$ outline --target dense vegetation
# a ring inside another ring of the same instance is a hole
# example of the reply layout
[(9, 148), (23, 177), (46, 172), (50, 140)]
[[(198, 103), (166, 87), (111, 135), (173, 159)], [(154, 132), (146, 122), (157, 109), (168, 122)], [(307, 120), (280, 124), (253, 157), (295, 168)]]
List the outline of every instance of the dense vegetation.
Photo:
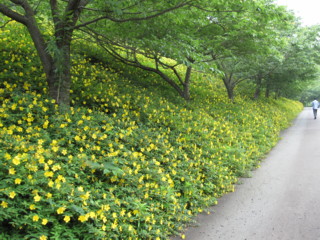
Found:
[[(319, 49), (319, 26), (302, 27), (294, 14), (282, 6), (275, 4), (273, 0), (182, 0), (161, 1), (149, 0), (107, 0), (103, 1), (71, 0), (64, 1), (60, 0), (43, 1), (37, 0), (0, 0), (0, 22), (3, 27), (9, 22), (13, 20), (25, 27), (33, 42), (38, 54), (46, 82), (48, 94), (62, 108), (68, 108), (70, 104), (70, 89), (72, 84), (71, 55), (75, 53), (72, 45), (76, 39), (82, 39), (91, 44), (99, 46), (99, 51), (111, 55), (124, 63), (156, 74), (169, 85), (184, 99), (190, 100), (193, 86), (194, 70), (200, 70), (208, 74), (220, 74), (229, 98), (234, 100), (236, 88), (243, 82), (249, 82), (256, 90), (253, 95), (256, 99), (261, 95), (283, 97), (299, 99), (300, 94), (310, 83), (318, 78)], [(148, 60), (142, 62), (141, 55)], [(166, 61), (169, 57), (173, 61)]]
[(71, 109), (62, 113), (55, 101), (48, 97), (48, 88), (34, 47), (24, 31), (12, 22), (0, 31), (0, 105), (0, 239), (16, 240), (27, 239), (166, 239), (173, 234), (177, 234), (192, 217), (218, 201), (219, 196), (234, 190), (234, 185), (240, 176), (246, 176), (249, 171), (258, 166), (262, 158), (277, 142), (280, 130), (286, 128), (302, 107), (300, 103), (286, 99), (261, 98), (253, 100), (240, 91), (232, 103), (228, 98), (221, 80), (207, 74), (195, 73), (193, 77), (192, 100), (188, 102), (176, 95), (158, 76), (128, 67), (118, 62), (111, 62), (92, 45), (87, 48), (85, 44), (74, 45), (76, 50), (72, 57)]

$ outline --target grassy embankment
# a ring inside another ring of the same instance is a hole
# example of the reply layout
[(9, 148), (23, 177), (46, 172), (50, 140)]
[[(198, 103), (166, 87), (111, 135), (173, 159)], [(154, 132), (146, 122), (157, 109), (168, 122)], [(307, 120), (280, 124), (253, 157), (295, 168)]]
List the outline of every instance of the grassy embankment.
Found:
[(285, 99), (253, 101), (245, 97), (236, 97), (236, 104), (230, 104), (219, 80), (209, 81), (195, 73), (192, 92), (193, 100), (187, 104), (155, 76), (132, 69), (118, 66), (111, 68), (82, 56), (73, 56), (73, 68), (72, 107), (68, 113), (60, 114), (55, 104), (46, 97), (46, 85), (32, 44), (19, 28), (12, 24), (11, 31), (0, 29), (0, 80), (0, 239), (95, 239), (166, 239), (180, 230), (196, 214), (217, 202), (217, 198), (233, 189), (238, 177), (245, 175), (253, 168), (258, 167), (260, 159), (278, 142), (279, 132), (284, 129), (302, 108), (302, 104)]

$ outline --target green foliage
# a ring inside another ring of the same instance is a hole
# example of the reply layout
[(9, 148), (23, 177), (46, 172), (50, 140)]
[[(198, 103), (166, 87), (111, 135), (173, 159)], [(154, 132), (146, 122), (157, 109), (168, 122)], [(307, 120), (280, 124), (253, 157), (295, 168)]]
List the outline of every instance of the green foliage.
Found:
[[(301, 109), (301, 104), (287, 99), (254, 101), (238, 96), (233, 104), (228, 100), (219, 81), (200, 74), (195, 75), (194, 99), (187, 104), (172, 97), (172, 90), (163, 85), (160, 92), (148, 86), (161, 81), (152, 75), (141, 76), (141, 72), (128, 68), (126, 72), (108, 68), (92, 59), (73, 55), (73, 67), (72, 106), (69, 112), (61, 114), (58, 110), (58, 106), (47, 97), (43, 79), (38, 71), (38, 65), (30, 40), (21, 35), (15, 42), (13, 37), (16, 33), (1, 30), (0, 34), (11, 41), (2, 41), (1, 61), (5, 63), (1, 68), (14, 70), (1, 73), (0, 94), (0, 235), (1, 239), (89, 239), (168, 239), (171, 234), (176, 234), (195, 215), (216, 203), (218, 198), (229, 191), (233, 191), (238, 178), (259, 165), (261, 158), (276, 144), (280, 130), (285, 128)], [(33, 56), (31, 63), (25, 62), (28, 57)]]

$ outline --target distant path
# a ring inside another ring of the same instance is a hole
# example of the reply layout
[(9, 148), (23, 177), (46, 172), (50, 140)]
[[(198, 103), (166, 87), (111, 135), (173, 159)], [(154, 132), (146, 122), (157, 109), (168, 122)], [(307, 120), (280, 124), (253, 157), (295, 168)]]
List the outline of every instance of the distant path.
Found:
[[(314, 121), (311, 108), (305, 108), (295, 121), (291, 127), (282, 133), (282, 139), (262, 163), (260, 168), (254, 171), (252, 178), (242, 179), (242, 184), (236, 186), (236, 191), (221, 198), (218, 205), (211, 208), (211, 215), (201, 214), (198, 219), (198, 227), (188, 229), (185, 233), (187, 240), (320, 240), (320, 112), (318, 119)], [(181, 239), (177, 237), (171, 240)]]

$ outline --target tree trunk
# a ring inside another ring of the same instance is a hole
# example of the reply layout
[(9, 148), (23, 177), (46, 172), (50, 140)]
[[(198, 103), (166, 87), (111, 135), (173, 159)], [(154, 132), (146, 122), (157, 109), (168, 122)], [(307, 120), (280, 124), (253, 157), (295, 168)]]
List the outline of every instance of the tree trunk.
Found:
[(254, 95), (254, 99), (258, 99), (260, 97), (262, 84), (262, 77), (260, 73), (257, 77), (256, 89)]
[(190, 100), (190, 81), (192, 68), (193, 67), (189, 66), (187, 68), (185, 79), (183, 86), (183, 95), (182, 97), (186, 100)]
[(232, 76), (224, 76), (223, 79), (224, 84), (226, 88), (228, 96), (229, 99), (233, 101), (234, 99), (234, 89), (235, 87), (232, 81)]
[(71, 69), (70, 54), (70, 43), (67, 43), (66, 46), (60, 47), (62, 48), (57, 50), (60, 51), (62, 56), (58, 59), (54, 59), (54, 63), (52, 68), (50, 72), (47, 76), (47, 80), (49, 91), (50, 97), (54, 99), (59, 106), (64, 107), (68, 107), (70, 104), (70, 96), (71, 78), (70, 67)]
[[(70, 93), (71, 77), (70, 70), (71, 66), (70, 59), (70, 48), (73, 29), (81, 12), (80, 4), (84, 7), (87, 2), (82, 2), (79, 0), (69, 1), (64, 13), (60, 14), (59, 11), (58, 1), (52, 0), (50, 3), (55, 29), (55, 38), (54, 43), (50, 45), (50, 47), (55, 46), (51, 49), (48, 49), (48, 41), (45, 40), (36, 21), (35, 15), (36, 13), (28, 1), (10, 1), (24, 9), (25, 14), (21, 14), (12, 10), (5, 5), (0, 4), (0, 12), (9, 17), (26, 26), (33, 41), (38, 54), (46, 76), (49, 92), (49, 96), (56, 100), (56, 103), (62, 106), (70, 106)], [(60, 16), (64, 16), (65, 18), (60, 18)]]
[(268, 98), (270, 97), (270, 84), (268, 83), (266, 87), (265, 97)]

